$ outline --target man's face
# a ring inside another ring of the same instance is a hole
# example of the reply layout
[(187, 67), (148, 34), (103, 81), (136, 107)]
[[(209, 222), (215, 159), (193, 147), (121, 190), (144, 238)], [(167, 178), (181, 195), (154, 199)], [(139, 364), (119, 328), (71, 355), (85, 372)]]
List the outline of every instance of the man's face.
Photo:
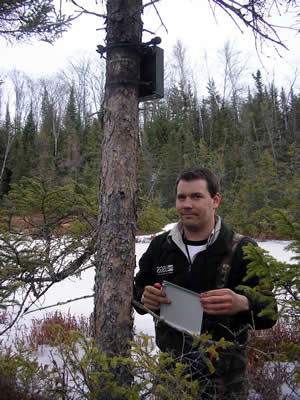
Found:
[(206, 181), (202, 179), (195, 179), (197, 180), (188, 181), (180, 180), (177, 187), (176, 202), (176, 209), (183, 225), (187, 230), (194, 231), (209, 231), (214, 228), (215, 210), (218, 206), (220, 202), (220, 194), (218, 193), (212, 198), (208, 190)]

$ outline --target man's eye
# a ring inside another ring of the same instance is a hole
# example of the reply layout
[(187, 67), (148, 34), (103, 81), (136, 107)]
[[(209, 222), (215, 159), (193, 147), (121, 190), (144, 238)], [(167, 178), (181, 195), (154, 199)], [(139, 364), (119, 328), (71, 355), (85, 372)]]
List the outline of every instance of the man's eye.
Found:
[(201, 197), (201, 195), (197, 193), (195, 194), (194, 194), (191, 196), (193, 200), (194, 199), (200, 199)]

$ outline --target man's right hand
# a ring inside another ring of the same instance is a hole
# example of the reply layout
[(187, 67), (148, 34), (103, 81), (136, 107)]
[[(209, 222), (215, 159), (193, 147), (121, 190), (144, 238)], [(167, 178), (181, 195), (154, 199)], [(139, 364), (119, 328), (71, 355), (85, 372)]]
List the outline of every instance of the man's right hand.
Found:
[(156, 311), (160, 309), (160, 305), (161, 303), (170, 304), (171, 302), (166, 296), (162, 289), (157, 288), (153, 286), (146, 286), (143, 293), (144, 299), (144, 306), (150, 310), (152, 311)]

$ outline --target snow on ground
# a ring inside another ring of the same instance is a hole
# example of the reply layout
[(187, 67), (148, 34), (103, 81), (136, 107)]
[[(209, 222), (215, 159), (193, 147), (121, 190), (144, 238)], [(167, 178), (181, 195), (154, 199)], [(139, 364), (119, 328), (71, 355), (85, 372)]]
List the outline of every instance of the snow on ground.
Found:
[(283, 241), (275, 240), (273, 241), (258, 241), (259, 246), (265, 250), (267, 250), (271, 256), (282, 262), (292, 262), (291, 259), (295, 255), (292, 251), (284, 249), (292, 242), (288, 241)]
[[(62, 282), (57, 283), (48, 291), (45, 299), (37, 305), (37, 308), (56, 304), (58, 302), (64, 302), (71, 299), (93, 294), (94, 274), (94, 270), (88, 270), (81, 274), (80, 278), (70, 278)], [(71, 314), (89, 316), (93, 309), (93, 297), (85, 299), (43, 310), (38, 310), (28, 314), (23, 319), (23, 323), (28, 324), (32, 318), (41, 318), (47, 313), (53, 312), (56, 310), (66, 313), (70, 312)], [(264, 241), (258, 243), (261, 247), (269, 252), (272, 256), (281, 261), (289, 261), (294, 254), (290, 251), (283, 250), (291, 242), (285, 241)], [(137, 333), (143, 332), (149, 335), (154, 336), (153, 318), (149, 315), (140, 315), (135, 312), (135, 328)], [(136, 251), (137, 262), (148, 247), (152, 236), (141, 236), (137, 238)], [(167, 225), (166, 229), (170, 228)]]
[[(72, 299), (93, 294), (94, 278), (94, 270), (87, 270), (78, 277), (70, 278), (62, 282), (57, 283), (48, 291), (45, 300), (36, 306), (37, 308), (52, 305)], [(18, 324), (17, 331), (23, 331), (22, 326), (29, 327), (32, 319), (41, 319), (45, 314), (58, 310), (64, 313), (70, 313), (78, 316), (82, 315), (88, 317), (93, 310), (93, 297), (62, 305), (57, 306), (43, 310), (37, 310), (24, 316)], [(272, 256), (281, 261), (289, 262), (294, 253), (284, 250), (290, 242), (286, 241), (264, 241), (258, 243), (261, 247), (269, 252)], [(140, 315), (135, 312), (134, 318), (135, 324), (135, 329), (136, 333), (143, 332), (150, 336), (154, 336), (154, 324), (151, 315)], [(137, 238), (136, 245), (136, 254), (137, 262), (148, 247), (153, 235), (149, 236), (141, 236)], [(41, 348), (38, 353), (38, 358), (41, 363), (49, 363), (49, 354)], [(167, 226), (165, 230), (170, 229), (171, 226)], [(10, 332), (10, 338), (12, 338), (12, 332)]]

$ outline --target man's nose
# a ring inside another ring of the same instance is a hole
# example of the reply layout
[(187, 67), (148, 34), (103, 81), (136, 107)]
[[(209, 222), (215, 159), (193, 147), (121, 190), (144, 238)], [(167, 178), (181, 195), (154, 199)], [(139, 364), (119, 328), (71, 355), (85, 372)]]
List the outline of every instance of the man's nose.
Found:
[(186, 208), (192, 208), (192, 202), (190, 198), (186, 197), (184, 200), (183, 207)]

